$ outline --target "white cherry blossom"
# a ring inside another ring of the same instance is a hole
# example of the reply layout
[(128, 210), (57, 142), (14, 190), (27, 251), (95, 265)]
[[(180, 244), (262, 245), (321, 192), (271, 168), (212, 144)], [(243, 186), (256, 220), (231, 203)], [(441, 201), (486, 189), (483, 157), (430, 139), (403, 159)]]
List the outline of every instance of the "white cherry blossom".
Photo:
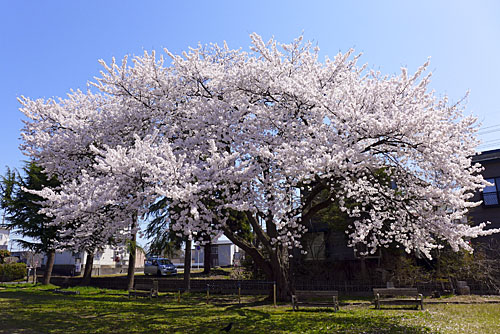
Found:
[[(485, 224), (471, 226), (461, 221), (469, 209), (479, 204), (470, 201), (472, 194), (485, 186), (480, 166), (470, 163), (478, 142), (475, 136), (477, 126), (475, 117), (464, 117), (462, 103), (451, 104), (446, 97), (439, 99), (429, 87), (428, 61), (411, 76), (404, 67), (399, 75), (385, 76), (357, 64), (359, 57), (352, 51), (319, 61), (317, 48), (299, 38), (290, 44), (281, 44), (272, 39), (267, 43), (253, 33), (251, 51), (232, 50), (226, 45), (199, 46), (177, 56), (165, 49), (166, 57), (150, 53), (117, 63), (103, 64), (104, 70), (89, 92), (74, 91), (65, 99), (33, 100), (22, 98), (22, 110), (29, 119), (23, 131), (24, 150), (50, 173), (58, 176), (64, 182), (60, 192), (44, 191), (50, 205), (46, 210), (54, 215), (58, 223), (79, 222), (76, 229), (67, 229), (81, 240), (98, 229), (105, 229), (103, 242), (131, 231), (133, 213), (144, 214), (149, 205), (162, 198), (168, 199), (172, 229), (186, 236), (202, 232), (213, 235), (224, 233), (257, 261), (270, 278), (277, 281), (282, 295), (288, 292), (287, 264), (291, 249), (298, 247), (311, 217), (318, 211), (334, 202), (354, 220), (347, 232), (352, 245), (365, 244), (371, 252), (394, 243), (427, 256), (445, 241), (454, 249), (470, 249), (468, 239), (498, 231), (485, 229)], [(237, 235), (227, 223), (230, 210), (244, 213), (268, 256)], [(328, 197), (318, 202), (318, 194), (327, 192)]]

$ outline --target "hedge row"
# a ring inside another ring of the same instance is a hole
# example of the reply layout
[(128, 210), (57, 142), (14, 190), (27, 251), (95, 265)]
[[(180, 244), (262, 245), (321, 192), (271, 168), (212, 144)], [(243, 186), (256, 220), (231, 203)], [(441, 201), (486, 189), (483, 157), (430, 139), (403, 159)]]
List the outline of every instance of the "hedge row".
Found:
[(0, 264), (0, 281), (11, 281), (23, 278), (26, 276), (26, 264), (24, 263), (12, 263), (8, 264)]

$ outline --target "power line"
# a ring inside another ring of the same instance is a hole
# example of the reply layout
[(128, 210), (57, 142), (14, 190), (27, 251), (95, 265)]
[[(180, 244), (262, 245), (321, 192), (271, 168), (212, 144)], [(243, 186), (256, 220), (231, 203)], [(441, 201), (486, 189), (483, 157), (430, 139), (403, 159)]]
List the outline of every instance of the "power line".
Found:
[(500, 128), (496, 129), (492, 129), (484, 131), (481, 131), (483, 130), (477, 132), (477, 134), (487, 134), (491, 133), (498, 132), (500, 131)]
[(492, 143), (485, 145), (481, 145), (477, 147), (481, 149), (485, 148), (497, 146), (500, 146), (500, 142), (496, 142), (498, 143)]
[(496, 139), (492, 139), (484, 141), (481, 142), (481, 145), (493, 142), (497, 142), (500, 141), (500, 138), (494, 138)]
[(491, 143), (484, 145), (480, 145), (476, 148), (479, 150), (483, 150), (487, 148), (495, 147), (499, 147), (500, 149), (500, 141), (492, 143)]
[(500, 125), (500, 124), (496, 124), (494, 125), (487, 126), (485, 127), (481, 127), (481, 131), (482, 130), (488, 129), (494, 127), (499, 127)]

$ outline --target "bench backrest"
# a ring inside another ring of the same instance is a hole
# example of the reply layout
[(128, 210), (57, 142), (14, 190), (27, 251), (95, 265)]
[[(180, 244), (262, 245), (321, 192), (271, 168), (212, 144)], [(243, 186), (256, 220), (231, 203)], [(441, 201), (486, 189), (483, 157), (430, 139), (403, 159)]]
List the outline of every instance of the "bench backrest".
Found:
[(418, 296), (419, 294), (418, 290), (415, 288), (374, 288), (373, 291), (374, 295), (387, 296)]
[(134, 289), (139, 290), (151, 290), (153, 287), (154, 286), (150, 283), (137, 283), (134, 285)]
[(338, 291), (321, 291), (313, 290), (315, 291), (309, 290), (296, 290), (294, 294), (300, 299), (298, 300), (313, 299), (330, 299), (334, 296), (338, 297)]

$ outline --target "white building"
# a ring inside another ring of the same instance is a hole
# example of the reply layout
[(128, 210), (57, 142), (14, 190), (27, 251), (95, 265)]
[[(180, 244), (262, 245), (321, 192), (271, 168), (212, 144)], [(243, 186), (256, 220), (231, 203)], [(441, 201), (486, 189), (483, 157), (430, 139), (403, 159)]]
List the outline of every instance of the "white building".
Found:
[[(109, 274), (126, 273), (128, 268), (128, 263), (129, 255), (124, 246), (113, 247), (108, 246), (101, 252), (99, 252), (94, 255), (93, 266), (93, 275), (95, 276)], [(60, 251), (56, 253), (53, 270), (53, 273), (64, 275), (78, 275), (79, 273), (83, 273), (87, 258), (87, 253), (85, 252)], [(136, 259), (136, 268), (143, 268), (144, 264), (144, 253), (138, 249)], [(43, 266), (46, 266), (47, 257), (44, 257), (43, 262)]]
[[(231, 266), (238, 262), (242, 256), (242, 252), (239, 247), (234, 244), (226, 238), (220, 238), (217, 240), (212, 241), (211, 252), (211, 264), (213, 267), (218, 266), (223, 267), (227, 266)], [(204, 262), (204, 247), (202, 246), (196, 245), (192, 251), (192, 255), (193, 265), (196, 266), (196, 265), (203, 266)]]
[(0, 250), (8, 250), (9, 243), (10, 239), (10, 230), (0, 227)]

